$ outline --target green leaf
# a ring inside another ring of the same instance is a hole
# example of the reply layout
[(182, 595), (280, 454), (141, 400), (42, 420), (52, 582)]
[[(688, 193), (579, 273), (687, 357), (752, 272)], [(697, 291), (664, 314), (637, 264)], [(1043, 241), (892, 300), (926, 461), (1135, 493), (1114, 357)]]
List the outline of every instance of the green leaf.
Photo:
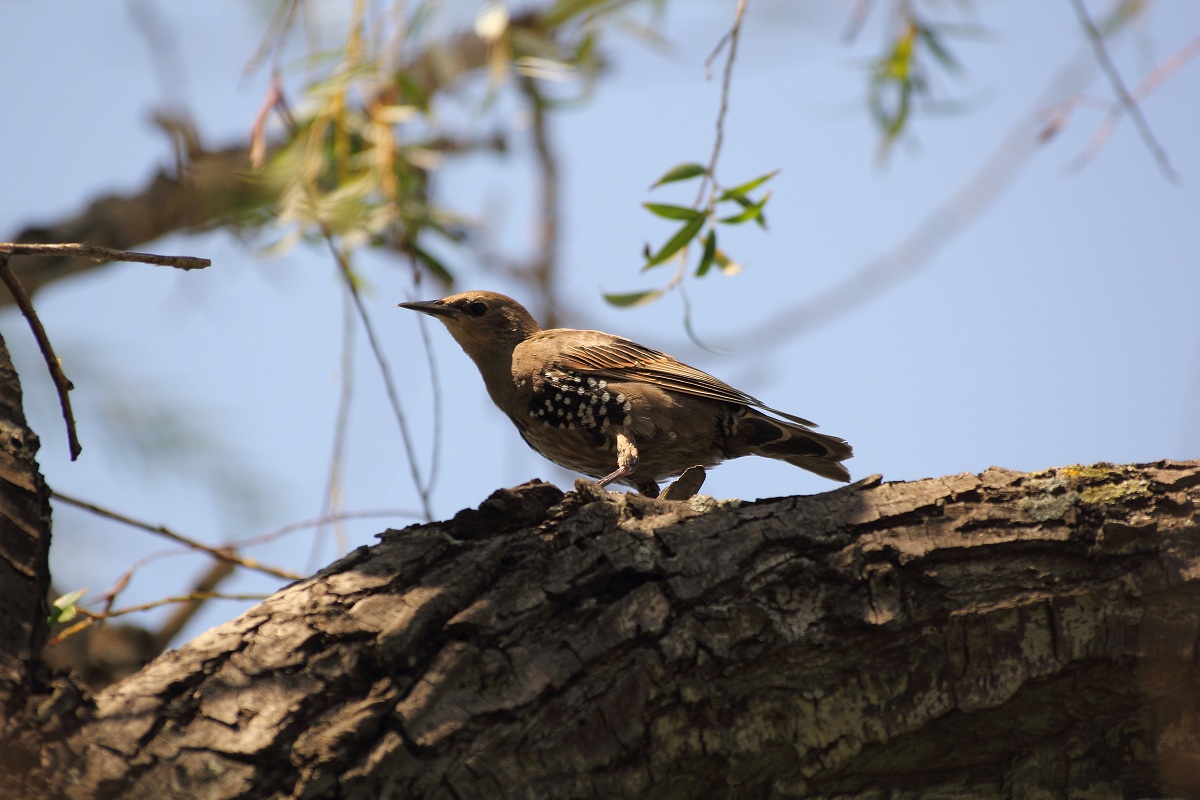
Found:
[[(766, 230), (767, 228), (765, 213), (762, 213), (762, 207), (760, 206), (758, 215), (753, 219), (761, 229)], [(753, 205), (752, 201), (745, 198), (740, 198), (736, 201), (746, 209), (750, 209)], [(767, 198), (764, 196), (762, 203), (765, 204)]]
[(68, 593), (59, 597), (52, 602), (47, 622), (48, 625), (70, 622), (76, 616), (77, 610), (75, 605), (89, 590), (86, 588)]
[(695, 273), (696, 277), (703, 277), (709, 270), (715, 261), (716, 249), (716, 236), (715, 229), (710, 229), (705, 238), (703, 251), (700, 262)]
[(762, 216), (762, 210), (771, 195), (768, 192), (760, 201), (747, 205), (741, 213), (718, 219), (718, 222), (726, 224), (740, 224), (752, 220), (759, 220)]
[(630, 293), (620, 294), (603, 294), (604, 299), (611, 304), (618, 307), (633, 307), (645, 304), (654, 301), (663, 294), (663, 290), (659, 289)]
[(428, 251), (412, 242), (409, 246), (413, 254), (421, 264), (423, 264), (433, 277), (448, 287), (454, 283), (454, 276), (445, 265)]
[(665, 261), (689, 243), (699, 233), (705, 222), (704, 215), (698, 215), (679, 229), (673, 237), (655, 254), (647, 262), (643, 268), (649, 268)]
[[(744, 197), (738, 197), (734, 200), (745, 209), (752, 209), (754, 202)], [(760, 212), (754, 221), (759, 225), (759, 227), (765, 230), (767, 228), (765, 215)]]
[(727, 190), (719, 196), (718, 201), (735, 200), (739, 198), (744, 198), (746, 194), (768, 181), (778, 174), (780, 170), (777, 169), (748, 182)]
[(691, 220), (702, 215), (702, 212), (692, 208), (674, 205), (650, 203), (641, 204), (648, 210), (658, 216), (669, 219), (682, 220)]
[(707, 168), (702, 165), (695, 163), (682, 163), (669, 170), (650, 187), (653, 188), (671, 182), (687, 180), (707, 174)]
[(715, 262), (722, 273), (728, 276), (733, 276), (741, 272), (742, 266), (738, 263), (732, 260), (722, 251), (718, 249), (715, 253)]
[(944, 45), (939, 32), (932, 27), (923, 25), (918, 27), (917, 32), (920, 40), (924, 43), (935, 58), (949, 73), (961, 73), (963, 70), (961, 65)]

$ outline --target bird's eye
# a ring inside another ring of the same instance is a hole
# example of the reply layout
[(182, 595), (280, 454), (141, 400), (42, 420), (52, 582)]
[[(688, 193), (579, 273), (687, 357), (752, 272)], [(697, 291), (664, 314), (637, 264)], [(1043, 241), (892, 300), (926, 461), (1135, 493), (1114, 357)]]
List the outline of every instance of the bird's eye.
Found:
[(487, 310), (486, 304), (477, 300), (468, 304), (465, 309), (470, 316), (478, 317), (482, 316)]

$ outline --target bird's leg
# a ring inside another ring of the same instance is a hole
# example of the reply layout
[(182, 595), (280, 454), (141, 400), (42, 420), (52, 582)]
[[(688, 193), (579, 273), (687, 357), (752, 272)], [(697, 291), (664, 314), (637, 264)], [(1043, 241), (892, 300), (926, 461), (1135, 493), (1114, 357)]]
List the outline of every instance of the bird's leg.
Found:
[(630, 476), (636, 468), (639, 460), (638, 451), (632, 439), (628, 437), (622, 432), (618, 432), (616, 438), (617, 462), (618, 468), (614, 471), (600, 480), (597, 484), (602, 488), (613, 482)]

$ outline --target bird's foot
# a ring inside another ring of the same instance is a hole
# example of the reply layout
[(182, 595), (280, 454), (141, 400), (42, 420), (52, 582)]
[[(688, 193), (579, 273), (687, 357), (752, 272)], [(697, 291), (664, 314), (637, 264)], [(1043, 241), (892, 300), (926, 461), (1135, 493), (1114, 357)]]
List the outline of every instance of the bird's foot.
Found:
[[(614, 482), (630, 476), (636, 468), (639, 462), (639, 457), (637, 449), (632, 439), (623, 432), (618, 432), (616, 439), (617, 460), (618, 468), (598, 481), (598, 485), (603, 488)], [(641, 491), (648, 482), (639, 482), (637, 488)], [(654, 494), (657, 495), (657, 486), (654, 486)]]
[(706, 472), (703, 466), (698, 465), (689, 468), (682, 473), (679, 478), (667, 486), (662, 492), (657, 495), (659, 499), (665, 500), (682, 501), (688, 500), (698, 493), (706, 478)]

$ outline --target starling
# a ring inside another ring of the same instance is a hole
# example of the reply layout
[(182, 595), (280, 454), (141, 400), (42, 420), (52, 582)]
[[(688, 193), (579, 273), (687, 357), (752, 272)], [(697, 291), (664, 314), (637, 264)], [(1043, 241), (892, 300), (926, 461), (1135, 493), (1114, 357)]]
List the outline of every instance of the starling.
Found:
[(849, 481), (849, 472), (840, 462), (852, 457), (852, 449), (844, 440), (812, 431), (815, 423), (777, 410), (711, 376), (658, 351), (611, 334), (592, 330), (542, 329), (525, 308), (505, 295), (473, 290), (434, 301), (402, 303), (398, 305), (437, 317), (478, 367), (492, 401), (512, 420), (528, 446), (560, 466), (598, 479), (601, 487), (614, 482), (628, 485), (647, 495), (658, 495), (657, 482), (696, 466), (709, 467), (728, 459), (754, 454), (779, 459), (835, 481)]

